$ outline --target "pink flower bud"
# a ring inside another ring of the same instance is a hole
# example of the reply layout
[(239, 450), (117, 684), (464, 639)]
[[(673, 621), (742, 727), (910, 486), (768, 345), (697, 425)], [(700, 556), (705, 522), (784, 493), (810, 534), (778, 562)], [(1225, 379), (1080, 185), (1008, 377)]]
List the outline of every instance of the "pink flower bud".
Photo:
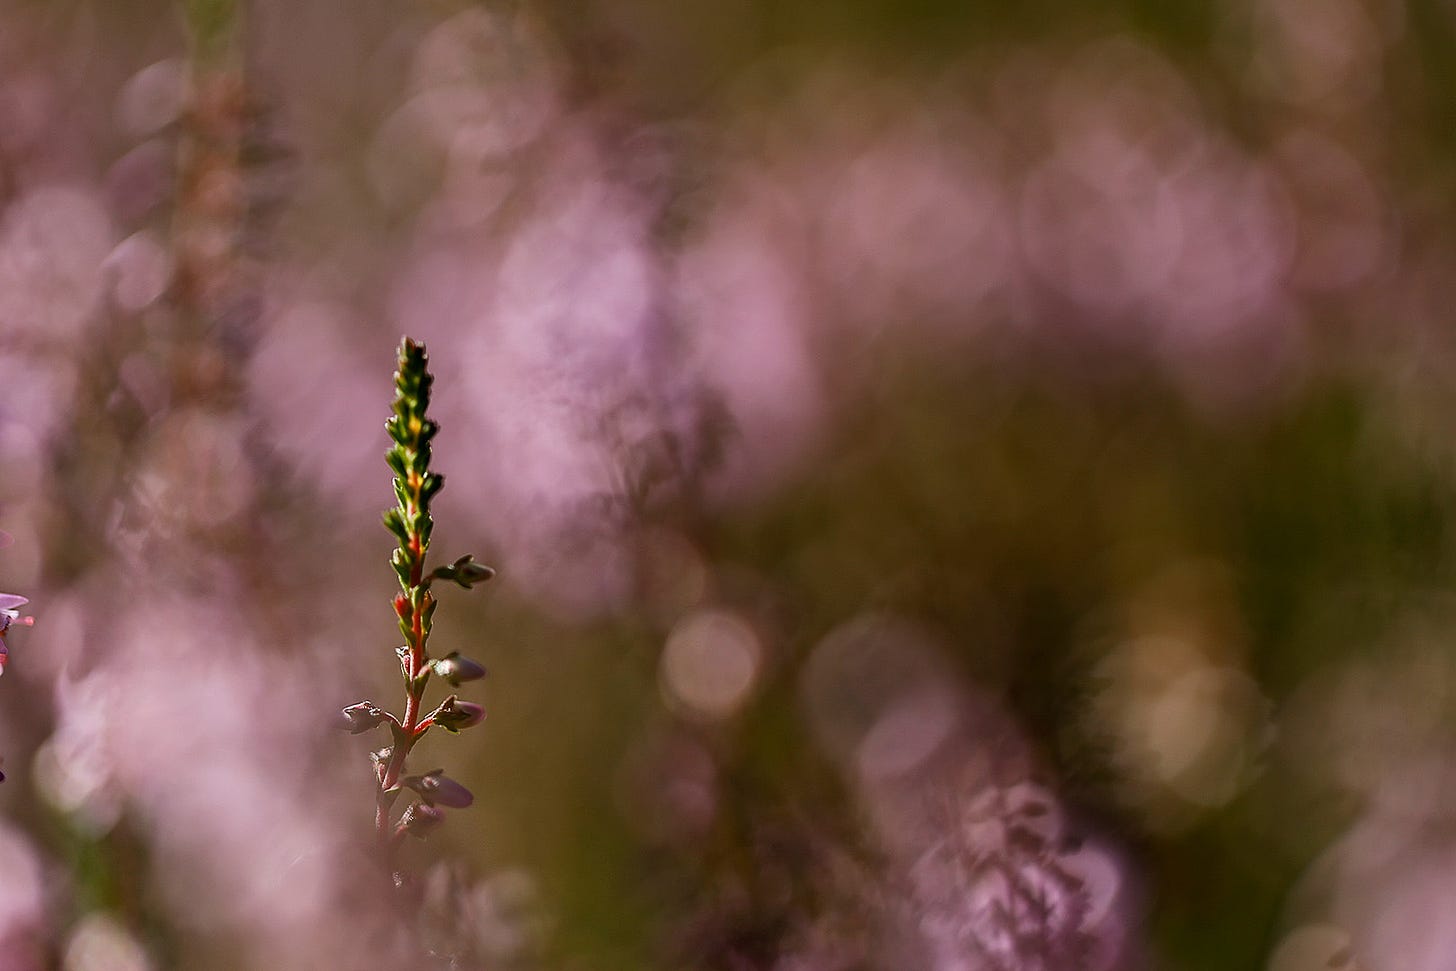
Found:
[(387, 714), (375, 704), (367, 700), (342, 709), (343, 721), (341, 726), (351, 734), (360, 734), (377, 726), (387, 719)]
[(419, 793), (426, 803), (458, 809), (468, 808), (473, 802), (473, 794), (464, 786), (458, 782), (443, 775), (443, 770), (438, 769), (420, 776), (412, 776), (401, 780), (401, 785), (408, 787)]
[(408, 807), (400, 819), (400, 829), (419, 839), (423, 839), (444, 821), (444, 811), (433, 806), (421, 803), (417, 803)]
[(33, 619), (29, 617), (20, 618), (18, 608), (29, 602), (27, 598), (11, 594), (0, 594), (0, 634), (5, 633), (13, 623), (19, 623), (25, 626), (33, 624)]
[(477, 680), (486, 676), (487, 670), (476, 661), (462, 656), (455, 651), (447, 656), (432, 663), (434, 673), (452, 685), (457, 686), (464, 682)]
[(456, 696), (451, 695), (438, 707), (433, 716), (434, 723), (448, 731), (454, 733), (477, 724), (485, 718), (485, 711), (480, 705), (468, 702), (459, 701)]

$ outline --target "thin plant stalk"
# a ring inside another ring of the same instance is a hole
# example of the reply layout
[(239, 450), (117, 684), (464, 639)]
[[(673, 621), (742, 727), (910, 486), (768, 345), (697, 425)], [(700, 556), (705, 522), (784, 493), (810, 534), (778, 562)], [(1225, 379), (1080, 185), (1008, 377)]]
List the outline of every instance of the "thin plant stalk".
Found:
[[(468, 589), (491, 578), (495, 573), (468, 554), (427, 573), (426, 561), (434, 525), (429, 504), (444, 486), (444, 477), (430, 470), (431, 444), (440, 427), (426, 415), (433, 381), (424, 345), (406, 338), (400, 346), (395, 382), (396, 395), (386, 428), (393, 442), (385, 458), (393, 473), (397, 505), (384, 513), (384, 524), (399, 542), (390, 559), (401, 588), (392, 603), (404, 644), (396, 649), (405, 690), (404, 714), (397, 716), (366, 700), (344, 709), (345, 727), (355, 734), (388, 724), (392, 743), (374, 753), (376, 786), (375, 831), (384, 858), (392, 871), (396, 847), (406, 834), (423, 837), (443, 820), (443, 808), (465, 808), (474, 800), (466, 788), (435, 770), (419, 775), (406, 775), (407, 760), (415, 744), (435, 726), (454, 733), (480, 722), (485, 710), (452, 694), (423, 717), (425, 692), (433, 675), (455, 687), (486, 674), (480, 664), (454, 653), (439, 659), (431, 658), (427, 646), (438, 601), (430, 589), (435, 580), (450, 580)], [(405, 789), (418, 798), (396, 818), (392, 812)]]

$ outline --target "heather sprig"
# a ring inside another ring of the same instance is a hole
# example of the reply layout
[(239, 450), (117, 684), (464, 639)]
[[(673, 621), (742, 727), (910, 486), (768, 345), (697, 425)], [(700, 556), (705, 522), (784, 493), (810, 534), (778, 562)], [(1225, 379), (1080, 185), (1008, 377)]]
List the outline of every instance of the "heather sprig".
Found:
[(29, 626), (34, 620), (29, 617), (20, 618), (19, 609), (28, 603), (28, 599), (17, 595), (0, 593), (0, 674), (3, 674), (8, 657), (8, 651), (5, 644), (4, 637), (13, 623), (18, 623), (24, 626)]
[[(392, 604), (405, 644), (396, 648), (406, 696), (403, 715), (396, 715), (367, 700), (343, 709), (344, 728), (356, 735), (387, 724), (392, 743), (372, 753), (377, 784), (376, 835), (389, 861), (394, 848), (407, 833), (422, 838), (443, 820), (444, 808), (466, 808), (474, 800), (468, 790), (436, 769), (421, 775), (405, 775), (406, 761), (414, 744), (434, 726), (455, 734), (482, 721), (485, 709), (452, 693), (422, 717), (423, 699), (432, 674), (454, 686), (485, 676), (481, 664), (455, 653), (432, 660), (427, 647), (437, 601), (430, 587), (435, 580), (452, 581), (467, 589), (491, 579), (495, 572), (468, 554), (427, 573), (426, 561), (434, 525), (429, 506), (442, 489), (444, 477), (430, 470), (431, 444), (440, 427), (427, 416), (432, 382), (425, 346), (407, 338), (400, 345), (395, 383), (396, 395), (386, 429), (393, 443), (385, 458), (392, 472), (397, 505), (384, 513), (384, 525), (399, 541), (390, 561), (401, 587)], [(402, 793), (409, 793), (414, 801), (395, 818), (392, 811)]]
[[(0, 674), (3, 674), (8, 657), (8, 650), (4, 637), (13, 623), (29, 626), (33, 623), (33, 618), (20, 616), (19, 609), (29, 602), (26, 597), (10, 594), (0, 593)], [(11, 539), (9, 535), (0, 530), (0, 548), (10, 545)], [(4, 781), (5, 777), (3, 771), (0, 771), (0, 782)]]

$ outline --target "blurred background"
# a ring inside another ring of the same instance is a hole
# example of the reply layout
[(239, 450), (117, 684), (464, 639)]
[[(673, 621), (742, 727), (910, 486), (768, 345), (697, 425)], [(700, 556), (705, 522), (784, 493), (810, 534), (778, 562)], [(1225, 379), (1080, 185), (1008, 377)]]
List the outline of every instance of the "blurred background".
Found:
[[(1456, 953), (1456, 331), (1456, 8), (1446, 0), (841, 0), (531, 0), (467, 3), (438, 0), (0, 0), (0, 529), (0, 590), (30, 597), (35, 627), (12, 629), (0, 703), (0, 971), (381, 968), (589, 971), (1114, 971), (1135, 968), (1444, 971)], [(472, 551), (501, 572), (483, 592), (444, 591), (431, 645), (485, 662), (483, 726), (419, 748), (414, 770), (443, 766), (478, 798), (407, 855), (414, 908), (391, 899), (370, 861), (372, 740), (336, 731), (337, 710), (364, 697), (399, 706), (385, 508), (394, 501), (383, 456), (394, 348), (403, 332), (428, 342), (436, 375), (436, 562)]]

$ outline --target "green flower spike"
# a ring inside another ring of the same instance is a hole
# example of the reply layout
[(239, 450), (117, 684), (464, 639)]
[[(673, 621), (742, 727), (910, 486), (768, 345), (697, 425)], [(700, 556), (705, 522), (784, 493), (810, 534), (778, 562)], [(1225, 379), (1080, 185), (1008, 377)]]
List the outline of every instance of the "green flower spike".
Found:
[[(427, 416), (432, 382), (425, 346), (406, 337), (399, 348), (392, 413), (384, 425), (392, 443), (385, 460), (394, 474), (393, 482), (397, 505), (383, 513), (383, 523), (398, 542), (389, 560), (401, 587), (392, 604), (405, 645), (396, 648), (406, 695), (404, 716), (395, 716), (366, 701), (344, 709), (344, 728), (357, 734), (385, 724), (392, 735), (391, 744), (372, 753), (377, 783), (376, 834), (392, 870), (393, 849), (406, 834), (423, 837), (443, 819), (442, 805), (461, 809), (470, 802), (466, 789), (436, 772), (415, 778), (402, 775), (413, 744), (436, 725), (454, 733), (478, 723), (485, 716), (482, 707), (450, 695), (436, 710), (422, 717), (424, 696), (432, 673), (454, 685), (482, 676), (484, 668), (454, 653), (443, 659), (431, 660), (427, 647), (437, 601), (429, 588), (434, 579), (451, 580), (468, 589), (491, 578), (495, 572), (468, 554), (428, 573), (425, 566), (434, 525), (429, 506), (444, 486), (444, 477), (430, 470), (431, 444), (440, 427)], [(421, 797), (393, 821), (394, 803), (405, 790)]]

